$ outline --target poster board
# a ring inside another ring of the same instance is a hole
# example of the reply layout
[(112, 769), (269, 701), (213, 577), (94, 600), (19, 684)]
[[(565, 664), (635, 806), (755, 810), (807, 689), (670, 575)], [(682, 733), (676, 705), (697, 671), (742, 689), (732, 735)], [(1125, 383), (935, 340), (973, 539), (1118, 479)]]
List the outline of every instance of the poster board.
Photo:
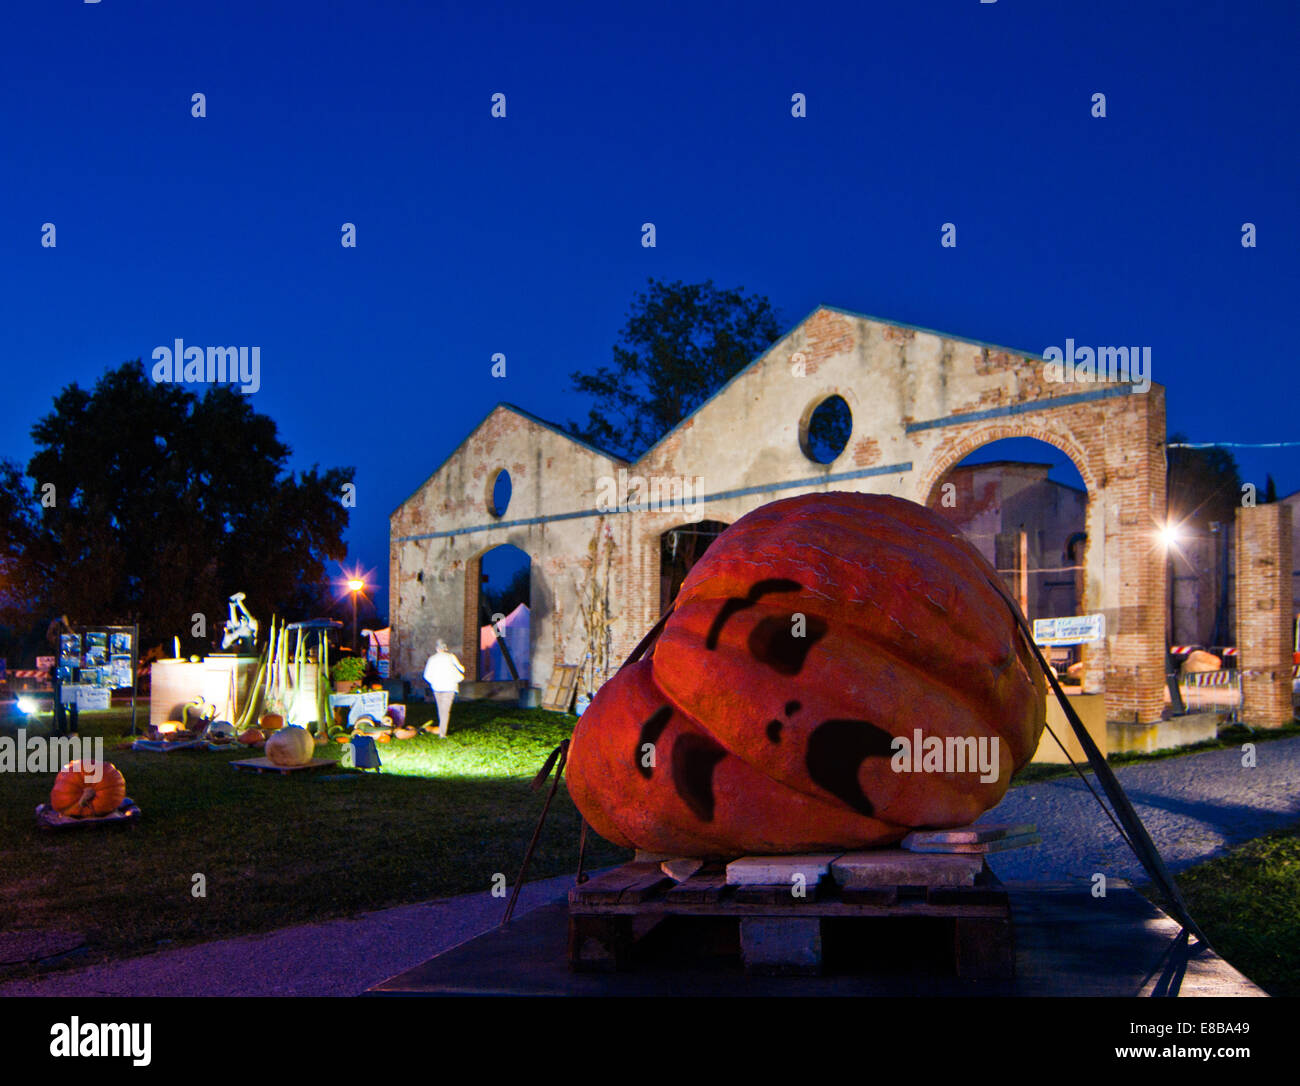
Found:
[[(113, 690), (131, 689), (132, 735), (135, 730), (139, 645), (138, 625), (89, 625), (69, 628), (60, 635), (58, 656), (54, 670), (55, 689), (60, 703), (85, 708), (108, 708)], [(74, 691), (71, 697), (64, 697), (62, 690), (83, 687), (86, 693)]]

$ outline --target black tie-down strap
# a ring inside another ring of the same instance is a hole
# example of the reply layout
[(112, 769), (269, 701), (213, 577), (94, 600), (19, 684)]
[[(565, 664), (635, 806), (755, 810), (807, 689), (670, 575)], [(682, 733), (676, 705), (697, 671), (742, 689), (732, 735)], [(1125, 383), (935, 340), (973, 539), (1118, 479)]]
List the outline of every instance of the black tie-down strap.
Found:
[(531, 789), (537, 791), (555, 768), (554, 779), (525, 854), (518, 877), (511, 894), (501, 926), (508, 924), (510, 920), (529, 865), (552, 801), (557, 791), (566, 763), (570, 740), (565, 738), (551, 753), (531, 784)]
[[(534, 791), (541, 787), (554, 768), (555, 774), (551, 788), (528, 846), (501, 925), (505, 926), (510, 920), (529, 865), (552, 801), (560, 783), (566, 763), (570, 740), (565, 738), (550, 754), (536, 776), (531, 786)], [(674, 608), (670, 605), (623, 663), (619, 670), (638, 660), (653, 646)], [(583, 864), (585, 853), (587, 825), (584, 818), (581, 822), (578, 867), (576, 882), (584, 882)]]
[(1117, 818), (1123, 837), (1155, 885), (1164, 894), (1170, 913), (1208, 949), (1209, 941), (1192, 918), (1184, 900), (1156, 847), (1105, 758), (1101, 753), (1062, 689), (1053, 670), (1041, 653), (1026, 619), (1004, 586), (990, 577), (989, 581), (1007, 603), (1016, 622), (1044, 673), (1091, 766), (1114, 810), (1112, 821)]

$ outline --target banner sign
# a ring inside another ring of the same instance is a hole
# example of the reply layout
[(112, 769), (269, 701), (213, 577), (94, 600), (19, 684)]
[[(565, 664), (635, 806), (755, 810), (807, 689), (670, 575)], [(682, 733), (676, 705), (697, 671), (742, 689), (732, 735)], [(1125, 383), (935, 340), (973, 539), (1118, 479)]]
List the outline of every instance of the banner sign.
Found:
[(1100, 640), (1105, 636), (1104, 615), (1099, 614), (1033, 620), (1034, 641), (1040, 645), (1055, 646), (1079, 645)]

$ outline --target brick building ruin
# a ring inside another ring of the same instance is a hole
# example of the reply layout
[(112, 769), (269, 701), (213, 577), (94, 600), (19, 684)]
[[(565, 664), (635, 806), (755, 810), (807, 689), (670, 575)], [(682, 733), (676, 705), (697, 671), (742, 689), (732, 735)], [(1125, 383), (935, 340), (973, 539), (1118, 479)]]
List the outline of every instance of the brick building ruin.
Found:
[[(492, 548), (509, 543), (531, 557), (532, 683), (544, 687), (556, 663), (582, 664), (589, 648), (579, 607), (597, 542), (613, 548), (607, 577), (598, 570), (598, 586), (608, 594), (610, 674), (656, 621), (664, 601), (667, 557), (693, 531), (716, 530), (773, 499), (832, 489), (891, 494), (936, 507), (947, 473), (974, 449), (1009, 436), (1037, 438), (1064, 452), (1078, 469), (1087, 491), (1079, 613), (1104, 613), (1107, 637), (1083, 652), (1083, 691), (1104, 694), (1108, 719), (1145, 724), (1159, 719), (1165, 697), (1166, 558), (1157, 538), (1166, 513), (1165, 389), (1119, 381), (1053, 383), (1041, 357), (823, 306), (786, 334), (632, 464), (599, 450), (519, 408), (500, 403), (391, 517), (389, 581), (393, 674), (416, 680), (437, 636), (457, 648), (472, 681), (478, 664), (481, 559)], [(849, 442), (830, 463), (817, 463), (809, 449), (809, 422), (818, 406), (838, 395), (853, 416)], [(1265, 549), (1291, 542), (1275, 513), (1240, 526)], [(1254, 614), (1273, 588), (1281, 615), (1281, 589), (1262, 574), (1246, 583)], [(1266, 654), (1277, 655), (1277, 615), (1269, 611), (1257, 640)], [(1252, 699), (1270, 719), (1282, 710), (1276, 682)], [(513, 493), (505, 510), (494, 508), (493, 486), (508, 471)]]

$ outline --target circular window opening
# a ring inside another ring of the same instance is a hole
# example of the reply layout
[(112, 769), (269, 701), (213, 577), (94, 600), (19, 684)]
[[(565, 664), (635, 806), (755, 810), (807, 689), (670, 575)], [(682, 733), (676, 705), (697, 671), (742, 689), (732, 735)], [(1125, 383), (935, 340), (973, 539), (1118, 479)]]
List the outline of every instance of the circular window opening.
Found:
[(511, 499), (512, 493), (512, 484), (508, 471), (502, 469), (496, 474), (491, 485), (490, 494), (488, 505), (490, 514), (495, 517), (500, 517), (504, 515)]
[(852, 415), (847, 402), (838, 395), (833, 395), (821, 401), (809, 415), (801, 437), (801, 444), (804, 454), (811, 460), (820, 464), (830, 464), (845, 450), (852, 431)]

